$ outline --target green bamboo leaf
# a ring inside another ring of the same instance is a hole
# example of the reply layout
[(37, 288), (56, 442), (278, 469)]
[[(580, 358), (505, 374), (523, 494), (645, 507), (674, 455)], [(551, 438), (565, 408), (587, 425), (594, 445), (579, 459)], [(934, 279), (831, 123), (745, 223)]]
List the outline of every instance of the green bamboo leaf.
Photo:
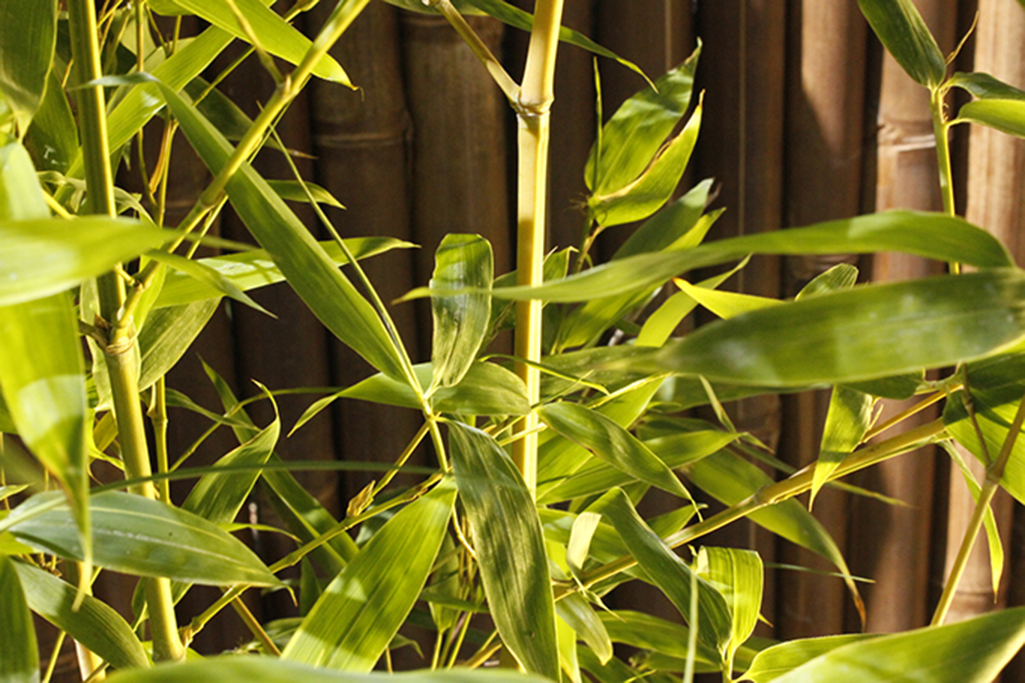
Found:
[(693, 285), (681, 279), (674, 280), (681, 291), (719, 317), (725, 319), (731, 318), (744, 313), (768, 308), (784, 303), (776, 299), (708, 288)]
[(560, 679), (554, 603), (542, 529), (533, 497), (507, 454), (490, 436), (472, 427), (450, 422), (451, 458), (460, 494), (473, 535), (473, 542), (479, 562), (479, 570), (492, 617), (504, 644), (526, 670), (556, 680)]
[(263, 683), (294, 683), (299, 680), (308, 683), (551, 683), (547, 679), (517, 673), (513, 671), (453, 669), (434, 671), (420, 671), (392, 674), (384, 672), (376, 673), (357, 673), (333, 671), (304, 665), (272, 657), (246, 655), (242, 656), (225, 655), (173, 666), (121, 672), (110, 679), (112, 683), (222, 683), (226, 681), (259, 681)]
[(153, 251), (148, 254), (151, 259), (170, 267), (212, 288), (221, 295), (227, 296), (269, 316), (276, 317), (252, 299), (234, 283), (217, 271), (203, 263), (174, 254), (157, 251)]
[(962, 122), (966, 121), (987, 126), (1016, 137), (1025, 137), (1025, 100), (1019, 99), (986, 99), (969, 102), (960, 108), (956, 122)]
[(577, 654), (576, 632), (561, 618), (556, 620), (556, 630), (560, 664), (563, 674), (563, 679), (573, 683), (582, 683), (580, 669)]
[[(279, 282), (285, 279), (281, 271), (264, 249), (221, 256), (205, 258), (196, 261), (216, 271), (243, 291), (247, 291)], [(222, 293), (214, 287), (181, 273), (170, 272), (154, 304), (154, 308), (174, 306), (220, 297)], [(380, 237), (344, 239), (346, 246), (357, 260), (388, 252), (393, 249), (403, 249), (415, 247), (412, 243), (392, 238)], [(333, 262), (344, 266), (348, 261), (340, 246), (333, 241), (320, 243)]]
[(218, 300), (206, 300), (190, 304), (153, 310), (147, 318), (146, 325), (139, 333), (138, 342), (141, 355), (141, 366), (139, 383), (140, 391), (148, 388), (158, 379), (163, 376), (181, 359), (217, 309)]
[(993, 236), (959, 218), (936, 213), (893, 211), (822, 223), (807, 227), (758, 233), (701, 245), (688, 251), (642, 254), (601, 265), (573, 276), (534, 287), (503, 287), (492, 290), (495, 298), (532, 299), (559, 302), (585, 301), (595, 297), (626, 293), (661, 284), (672, 277), (693, 269), (717, 265), (741, 259), (749, 254), (776, 254), (783, 255), (851, 253), (873, 253), (879, 251), (897, 251), (945, 261), (954, 261), (985, 268), (997, 268), (1015, 265), (1004, 246)]
[[(617, 610), (601, 614), (601, 619), (607, 630), (612, 641), (640, 649), (666, 655), (685, 660), (688, 654), (689, 629), (685, 626), (641, 612), (626, 610)], [(715, 648), (711, 647), (699, 640), (695, 654), (696, 672), (720, 672), (720, 657)]]
[(614, 254), (613, 261), (638, 254), (659, 251), (669, 248), (682, 250), (692, 248), (700, 244), (711, 225), (709, 221), (702, 221), (714, 180), (706, 179), (696, 185), (684, 195), (648, 220), (633, 232)]
[(386, 523), (327, 587), (283, 652), (283, 659), (328, 668), (362, 673), (372, 669), (412, 609), (427, 580), (442, 542), (455, 500), (456, 488), (444, 481), (430, 492), (404, 508)]
[(588, 200), (589, 213), (596, 223), (604, 227), (608, 227), (647, 218), (664, 205), (675, 191), (686, 168), (696, 143), (702, 116), (702, 108), (699, 104), (683, 130), (656, 153), (638, 177), (619, 187), (613, 187), (607, 192), (595, 191)]
[(658, 79), (654, 85), (639, 92), (627, 100), (603, 127), (598, 142), (592, 147), (584, 172), (585, 182), (594, 195), (603, 196), (616, 192), (632, 183), (646, 170), (689, 107), (693, 89), (694, 77), (701, 50), (701, 43), (688, 59)]
[[(290, 284), (328, 329), (376, 368), (395, 378), (403, 378), (399, 354), (382, 321), (373, 308), (334, 264), (301, 221), (267, 185), (266, 181), (248, 164), (244, 164), (227, 184), (226, 190), (232, 204), (249, 230), (269, 253), (285, 275)], [(210, 169), (216, 173), (228, 161), (232, 148), (226, 139), (189, 104), (166, 85), (158, 82), (162, 94), (194, 148)], [(139, 78), (153, 80), (140, 73)]]
[(0, 681), (7, 683), (37, 683), (39, 679), (39, 654), (35, 631), (30, 610), (13, 561), (0, 554), (0, 604), (4, 605), (3, 614), (0, 618)]
[[(83, 557), (87, 570), (91, 568), (92, 547), (88, 493), (88, 436), (89, 410), (84, 374), (84, 362), (73, 301), (68, 293), (56, 293), (44, 298), (0, 306), (0, 388), (10, 420), (25, 444), (62, 485), (72, 507), (84, 550)], [(19, 227), (49, 213), (30, 159), (21, 144), (13, 143), (0, 148), (0, 224)], [(11, 252), (10, 242), (5, 239), (0, 261)], [(58, 247), (51, 247), (44, 259), (62, 255)], [(38, 261), (27, 265), (45, 270)]]
[[(165, 577), (184, 582), (214, 585), (242, 583), (258, 585), (277, 585), (281, 584), (250, 549), (215, 525), (193, 514), (157, 501), (130, 494), (110, 491), (92, 497), (90, 507), (92, 513), (95, 561), (100, 566), (135, 575)], [(8, 520), (13, 534), (21, 541), (41, 551), (76, 560), (82, 560), (82, 550), (71, 515), (64, 503), (38, 515), (33, 509), (54, 503), (54, 493), (42, 493), (34, 496), (14, 510)]]
[[(579, 664), (599, 683), (621, 683), (625, 681), (634, 681), (643, 676), (644, 683), (676, 683), (680, 680), (679, 676), (672, 676), (655, 671), (647, 670), (642, 671), (629, 666), (618, 658), (614, 658), (605, 664), (601, 663), (593, 653), (585, 649), (578, 651)], [(719, 671), (718, 667), (712, 667), (702, 671), (712, 672)]]
[(871, 396), (858, 390), (842, 386), (835, 386), (832, 391), (818, 457), (815, 466), (809, 504), (810, 509), (818, 492), (842, 460), (860, 444), (872, 423), (874, 401)]
[[(792, 386), (863, 381), (981, 358), (1020, 339), (1025, 333), (1025, 313), (1019, 304), (1025, 292), (1025, 274), (1017, 270), (996, 270), (951, 277), (941, 277), (872, 286), (818, 296), (750, 313), (704, 327), (682, 340), (651, 351), (648, 361), (636, 360), (639, 369), (701, 375), (711, 380), (761, 386)], [(953, 318), (961, 322), (955, 326), (948, 324)]]
[(920, 629), (850, 644), (834, 649), (775, 679), (777, 683), (793, 683), (822, 680), (837, 683), (898, 680), (914, 671), (915, 680), (931, 683), (988, 683), (996, 678), (1001, 670), (1025, 643), (1025, 608), (1015, 608), (992, 613), (954, 624)]
[[(973, 403), (976, 420), (985, 442), (985, 452), (979, 441), (973, 423), (969, 418), (961, 393), (957, 394), (950, 399), (944, 411), (944, 419), (948, 433), (984, 464), (990, 462), (1001, 449), (1006, 439), (1017, 407), (1017, 403), (992, 406), (981, 406), (977, 404), (976, 393), (973, 388)], [(1014, 443), (1009, 460), (1000, 483), (1004, 489), (1018, 500), (1025, 502), (1025, 436), (1019, 434)]]
[[(670, 468), (676, 468), (696, 462), (720, 450), (739, 438), (738, 434), (710, 430), (685, 433), (644, 441), (645, 445)], [(633, 476), (602, 462), (596, 462), (579, 469), (556, 485), (545, 488), (539, 487), (539, 501), (548, 504), (600, 493), (614, 486), (624, 486), (635, 480)]]
[[(266, 7), (260, 0), (235, 0), (235, 5), (248, 23), (256, 40), (264, 50), (293, 64), (300, 64), (312, 42), (300, 33), (275, 12)], [(238, 19), (227, 3), (215, 2), (203, 2), (199, 0), (174, 0), (175, 4), (242, 40), (249, 42), (251, 37), (239, 26)], [(324, 79), (352, 87), (351, 82), (343, 69), (332, 57), (324, 55), (314, 68), (313, 73)]]
[(142, 670), (150, 667), (150, 662), (139, 639), (121, 616), (109, 606), (94, 597), (86, 595), (77, 609), (73, 607), (77, 592), (76, 588), (47, 572), (26, 564), (14, 563), (29, 606), (33, 611), (117, 668)]
[(33, 118), (24, 142), (40, 170), (49, 170), (64, 173), (69, 169), (71, 161), (79, 151), (78, 129), (60, 78), (55, 70), (51, 70), (48, 77), (47, 86), (41, 103)]
[(946, 62), (935, 40), (915, 6), (912, 0), (858, 0), (859, 7), (880, 41), (913, 80), (924, 86), (932, 88), (942, 84), (946, 73)]
[(988, 73), (978, 72), (969, 73), (957, 72), (946, 82), (950, 86), (960, 87), (975, 97), (981, 99), (991, 99), (1006, 100), (1017, 99), (1021, 100), (1025, 99), (1025, 92), (998, 79)]
[(756, 552), (737, 548), (711, 547), (701, 547), (697, 560), (697, 572), (722, 594), (728, 606), (731, 618), (731, 633), (725, 647), (725, 658), (731, 670), (736, 652), (752, 634), (759, 618), (763, 591), (763, 567), (761, 559)]
[(794, 299), (798, 300), (805, 297), (852, 288), (856, 283), (859, 272), (856, 266), (845, 263), (840, 263), (819, 274), (804, 286)]
[[(677, 327), (698, 305), (698, 301), (684, 291), (679, 291), (674, 294), (649, 316), (642, 327), (635, 341), (635, 345), (639, 347), (660, 347), (670, 338)], [(731, 270), (704, 280), (698, 283), (696, 287), (710, 290), (714, 290), (747, 264), (749, 259), (745, 259)]]
[(58, 6), (57, 0), (5, 0), (0, 10), (0, 94), (14, 114), (23, 136), (42, 101), (55, 49)]
[(692, 500), (689, 493), (673, 472), (662, 460), (635, 437), (609, 417), (576, 404), (561, 402), (540, 407), (537, 412), (540, 418), (551, 428), (563, 436), (582, 446), (599, 458), (637, 479), (685, 499)]
[(843, 635), (798, 639), (772, 646), (758, 653), (755, 657), (750, 667), (739, 680), (757, 683), (768, 683), (809, 661), (840, 647), (856, 642), (876, 638), (877, 634), (845, 634)]
[(433, 322), (432, 361), (433, 372), (428, 396), (438, 389), (457, 386), (472, 366), (489, 330), (491, 310), (491, 299), (488, 293), (494, 276), (492, 248), (489, 242), (478, 235), (446, 234), (435, 253), (435, 268), (430, 284), (431, 289), (451, 290), (474, 289), (476, 292), (449, 296), (432, 296), (431, 303)]
[(583, 596), (574, 591), (555, 604), (557, 615), (574, 630), (578, 637), (587, 644), (603, 664), (613, 657), (613, 645), (604, 623), (592, 607)]
[[(675, 605), (686, 621), (690, 618), (691, 591), (694, 571), (668, 547), (651, 529), (637, 513), (625, 492), (615, 487), (588, 508), (608, 518), (630, 550), (633, 556), (655, 584)], [(698, 628), (698, 640), (716, 653), (716, 659), (721, 660), (721, 654), (730, 637), (731, 621), (728, 607), (722, 595), (708, 582), (698, 577), (696, 582), (698, 593), (698, 624), (691, 624), (691, 628)]]
[(301, 182), (294, 180), (267, 180), (268, 185), (284, 200), (308, 203), (309, 199), (306, 190), (312, 194), (314, 200), (320, 203), (337, 208), (344, 209), (345, 207), (326, 189), (316, 184), (305, 181)]
[(593, 512), (584, 512), (577, 516), (574, 521), (566, 548), (566, 563), (573, 575), (579, 578), (589, 554), (591, 541), (601, 521), (601, 515)]

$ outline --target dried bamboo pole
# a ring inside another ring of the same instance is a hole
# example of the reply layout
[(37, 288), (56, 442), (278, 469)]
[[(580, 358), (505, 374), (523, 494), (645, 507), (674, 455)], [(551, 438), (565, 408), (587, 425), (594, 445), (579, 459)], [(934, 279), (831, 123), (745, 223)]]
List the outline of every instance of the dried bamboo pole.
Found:
[[(1025, 213), (1020, 202), (1020, 188), (1025, 176), (1025, 146), (1021, 141), (982, 127), (973, 127), (971, 131), (968, 178), (967, 219), (993, 232), (1009, 247), (1019, 263), (1025, 253), (1021, 235), (1025, 222)], [(980, 0), (974, 70), (990, 73), (1019, 87), (1025, 84), (1025, 15), (1019, 3), (996, 0)], [(985, 540), (980, 538), (976, 544), (947, 617), (948, 622), (964, 619), (994, 608), (995, 604)], [(955, 473), (951, 476), (948, 527), (948, 546), (946, 567), (948, 572), (958, 548), (974, 503)], [(1009, 540), (1013, 513), (1011, 499), (1001, 491), (992, 505), (1005, 543)], [(1005, 582), (997, 596), (996, 605), (1004, 600), (1008, 574), (1005, 570)], [(976, 459), (966, 456), (973, 466)]]
[[(412, 241), (409, 165), (410, 123), (405, 100), (400, 50), (400, 32), (397, 11), (384, 3), (371, 3), (331, 50), (356, 84), (374, 85), (359, 92), (317, 81), (311, 84), (310, 118), (313, 130), (317, 180), (347, 207), (345, 211), (325, 209), (343, 236), (389, 236)], [(388, 410), (366, 402), (345, 402), (336, 406), (334, 424), (340, 456), (348, 460), (393, 461), (419, 426), (420, 418), (412, 412)], [(366, 261), (364, 268), (385, 301), (393, 300), (415, 287), (412, 253), (402, 250)], [(335, 383), (346, 387), (368, 375), (373, 370), (346, 346), (333, 341), (330, 347)], [(393, 307), (392, 315), (412, 358), (418, 357), (416, 311), (411, 305)], [(375, 475), (347, 472), (339, 494), (343, 502), (356, 496)], [(321, 23), (331, 8), (322, 4), (311, 12), (313, 24)]]

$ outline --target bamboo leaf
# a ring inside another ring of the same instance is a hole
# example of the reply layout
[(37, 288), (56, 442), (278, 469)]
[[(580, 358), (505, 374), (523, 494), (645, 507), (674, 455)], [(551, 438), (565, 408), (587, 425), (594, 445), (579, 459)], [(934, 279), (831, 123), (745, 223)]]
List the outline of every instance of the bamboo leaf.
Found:
[(759, 618), (763, 589), (763, 567), (761, 559), (756, 552), (737, 548), (711, 547), (701, 547), (697, 560), (697, 572), (718, 590), (727, 603), (731, 618), (731, 632), (725, 647), (725, 658), (732, 668), (734, 654), (752, 634)]
[(956, 122), (966, 121), (984, 125), (1017, 137), (1025, 137), (1025, 100), (1019, 99), (985, 99), (969, 102), (960, 108)]
[(308, 683), (551, 683), (540, 677), (520, 674), (512, 671), (452, 669), (435, 671), (419, 671), (393, 674), (387, 673), (357, 673), (333, 671), (304, 665), (272, 657), (248, 656), (222, 656), (171, 666), (121, 672), (111, 681), (119, 683), (221, 683), (225, 681), (259, 681), (263, 683), (294, 683), (299, 680)]
[(748, 312), (772, 307), (784, 303), (775, 299), (696, 286), (681, 279), (673, 279), (683, 293), (721, 318), (726, 319)]
[(573, 629), (579, 638), (586, 643), (603, 664), (613, 657), (613, 646), (605, 625), (590, 604), (578, 593), (574, 592), (569, 594), (561, 600), (556, 603), (556, 611), (559, 617)]
[(701, 43), (687, 60), (658, 79), (654, 85), (639, 92), (627, 100), (602, 128), (600, 143), (592, 147), (584, 172), (585, 181), (594, 195), (602, 196), (616, 192), (634, 182), (649, 166), (669, 135), (688, 109), (693, 91), (694, 76), (701, 50)]
[(40, 170), (49, 170), (64, 173), (69, 169), (71, 161), (79, 151), (79, 146), (77, 126), (60, 78), (55, 71), (51, 69), (43, 99), (33, 118), (24, 142)]
[(150, 667), (150, 662), (138, 638), (127, 623), (115, 610), (96, 598), (86, 595), (76, 610), (73, 606), (77, 592), (76, 588), (47, 572), (16, 561), (15, 567), (30, 608), (58, 628), (66, 632), (83, 645), (119, 669), (145, 669)]
[[(99, 566), (135, 575), (165, 577), (184, 582), (214, 585), (245, 583), (257, 585), (277, 585), (281, 584), (250, 549), (215, 525), (193, 514), (141, 496), (111, 491), (92, 496), (90, 507), (92, 513), (95, 562)], [(40, 493), (16, 508), (8, 519), (13, 534), (21, 541), (41, 551), (76, 560), (82, 560), (82, 549), (70, 513), (63, 504), (36, 515), (33, 509), (53, 503), (54, 493)]]
[[(283, 281), (284, 275), (265, 250), (254, 250), (229, 255), (205, 258), (196, 260), (217, 272), (240, 289), (246, 291)], [(181, 305), (213, 298), (220, 298), (222, 292), (216, 288), (181, 273), (170, 272), (166, 279), (153, 308)], [(395, 249), (413, 248), (412, 243), (391, 238), (368, 237), (343, 240), (347, 247), (356, 259), (360, 260)], [(331, 260), (337, 265), (345, 265), (348, 260), (337, 243), (332, 241), (320, 243)]]
[(850, 264), (840, 263), (819, 274), (804, 286), (795, 298), (799, 300), (805, 297), (852, 288), (856, 283), (859, 272), (857, 268)]
[(706, 179), (696, 185), (684, 195), (648, 220), (633, 232), (617, 250), (612, 260), (620, 259), (643, 253), (660, 251), (668, 248), (681, 249), (692, 248), (700, 244), (711, 225), (702, 225), (700, 220), (708, 202), (713, 183), (713, 179)]
[[(247, 21), (257, 42), (264, 50), (293, 64), (300, 64), (311, 44), (310, 40), (300, 33), (275, 12), (266, 7), (260, 0), (234, 0), (237, 8)], [(251, 37), (240, 27), (237, 18), (227, 3), (196, 0), (174, 0), (175, 4), (242, 40), (249, 42)], [(324, 55), (312, 71), (321, 78), (348, 86), (354, 87), (343, 69), (332, 57)]]
[[(635, 345), (639, 347), (660, 347), (670, 338), (677, 327), (698, 305), (698, 301), (682, 290), (672, 295), (657, 309), (649, 315), (635, 341)], [(699, 282), (696, 286), (703, 289), (714, 290), (739, 270), (748, 262), (746, 258), (731, 270)]]
[(217, 271), (203, 263), (173, 254), (157, 251), (153, 251), (148, 254), (152, 259), (172, 268), (212, 288), (220, 294), (231, 298), (272, 317), (276, 317), (253, 300), (236, 285)]
[(977, 72), (969, 73), (957, 72), (946, 82), (951, 86), (959, 87), (968, 92), (975, 97), (981, 99), (996, 99), (1000, 100), (1025, 99), (1025, 92), (998, 79), (987, 73)]
[[(708, 325), (680, 341), (670, 341), (663, 347), (652, 351), (647, 361), (639, 361), (639, 369), (700, 375), (714, 381), (765, 386), (795, 386), (869, 380), (981, 358), (1020, 339), (1025, 333), (1025, 313), (1018, 304), (1025, 293), (1025, 274), (1016, 270), (996, 270), (952, 277), (941, 277), (860, 288), (813, 297)], [(949, 324), (952, 318), (961, 321), (956, 327)]]
[(0, 617), (0, 681), (7, 683), (39, 683), (39, 654), (35, 631), (27, 601), (12, 560), (0, 554), (0, 604), (4, 605), (3, 613)]
[(363, 673), (372, 669), (412, 609), (427, 580), (442, 542), (455, 499), (456, 488), (444, 482), (390, 518), (324, 591), (282, 653), (284, 660), (340, 670)]
[(833, 683), (897, 680), (913, 671), (916, 680), (931, 683), (988, 683), (996, 678), (1005, 665), (1025, 643), (1025, 608), (1015, 608), (988, 614), (955, 624), (925, 628), (854, 643), (834, 649), (775, 679), (779, 683), (794, 683), (812, 680), (827, 680)]
[(640, 175), (623, 186), (614, 188), (605, 193), (596, 191), (588, 200), (589, 212), (595, 221), (604, 228), (647, 218), (664, 205), (675, 191), (686, 168), (696, 143), (702, 116), (702, 108), (699, 104), (683, 130), (656, 153)]
[(995, 237), (961, 219), (936, 213), (893, 211), (822, 223), (807, 227), (759, 233), (704, 244), (686, 251), (642, 254), (601, 265), (579, 274), (534, 287), (503, 287), (492, 290), (496, 298), (521, 299), (533, 298), (557, 302), (585, 301), (597, 297), (625, 293), (660, 284), (672, 277), (691, 270), (738, 260), (750, 254), (778, 254), (783, 255), (853, 253), (871, 253), (879, 251), (897, 251), (944, 261), (954, 261), (985, 268), (1012, 267), (1013, 262), (1005, 248)]
[(926, 87), (935, 87), (943, 82), (946, 72), (946, 62), (935, 40), (915, 6), (912, 0), (858, 0), (859, 7), (879, 40), (913, 80)]
[(295, 180), (267, 180), (268, 185), (284, 200), (308, 203), (309, 199), (306, 190), (312, 195), (315, 201), (337, 208), (344, 209), (345, 207), (326, 189), (316, 184), (304, 181), (301, 183)]
[(846, 634), (833, 636), (799, 639), (783, 642), (765, 649), (756, 655), (750, 667), (744, 674), (740, 680), (758, 683), (768, 683), (809, 661), (842, 646), (874, 638), (877, 634)]
[[(639, 564), (658, 588), (673, 602), (685, 620), (689, 619), (693, 576), (693, 570), (676, 555), (651, 529), (638, 514), (623, 489), (614, 488), (590, 506), (589, 510), (599, 512), (609, 519)], [(731, 619), (726, 602), (721, 594), (705, 580), (697, 578), (699, 624), (689, 624), (693, 628), (698, 628), (698, 639), (720, 657), (730, 637)]]
[[(613, 642), (622, 643), (639, 649), (667, 655), (680, 659), (686, 659), (688, 654), (689, 629), (685, 626), (641, 612), (626, 610), (615, 610), (601, 615), (602, 620)], [(717, 650), (698, 640), (695, 655), (698, 672), (718, 672), (720, 668), (720, 657)]]
[(601, 459), (637, 479), (685, 499), (692, 500), (689, 493), (670, 468), (639, 440), (610, 418), (580, 405), (562, 402), (540, 407), (537, 412), (540, 418), (550, 427), (563, 436), (582, 446)]
[[(376, 368), (395, 378), (403, 377), (398, 351), (379, 316), (345, 276), (337, 270), (328, 255), (314, 239), (306, 227), (248, 164), (244, 164), (227, 184), (226, 190), (234, 207), (247, 227), (280, 267), (289, 283), (328, 329)], [(196, 151), (215, 174), (228, 160), (232, 147), (208, 121), (166, 85), (158, 82), (162, 94)]]
[(219, 300), (206, 300), (190, 304), (152, 310), (146, 321), (146, 326), (139, 332), (138, 343), (141, 355), (141, 366), (139, 382), (140, 391), (150, 387), (160, 377), (166, 374), (188, 350), (195, 339), (205, 327), (217, 308)]
[(460, 495), (472, 532), (481, 578), (495, 624), (504, 644), (526, 670), (555, 680), (559, 680), (559, 662), (554, 603), (542, 529), (533, 497), (510, 459), (492, 437), (472, 427), (450, 422), (451, 457)]
[(435, 253), (435, 268), (430, 284), (431, 289), (451, 290), (472, 289), (476, 292), (451, 296), (432, 296), (431, 303), (433, 322), (432, 363), (433, 371), (429, 395), (438, 389), (458, 385), (472, 366), (489, 330), (491, 307), (490, 289), (494, 270), (492, 250), (489, 242), (478, 235), (446, 234)]
[(0, 9), (0, 94), (14, 114), (23, 136), (42, 101), (56, 44), (57, 0), (5, 0)]
[(815, 466), (809, 504), (810, 509), (815, 497), (830, 475), (844, 458), (852, 452), (861, 442), (872, 423), (874, 401), (871, 396), (858, 390), (842, 386), (835, 386), (832, 391), (818, 457)]

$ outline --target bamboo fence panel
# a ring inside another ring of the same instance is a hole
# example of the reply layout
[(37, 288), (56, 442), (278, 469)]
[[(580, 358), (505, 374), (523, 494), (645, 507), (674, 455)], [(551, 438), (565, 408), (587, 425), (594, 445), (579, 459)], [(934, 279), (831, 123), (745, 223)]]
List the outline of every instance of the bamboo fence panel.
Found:
[[(1025, 209), (1022, 205), (1021, 189), (1025, 180), (1025, 146), (1021, 141), (986, 128), (973, 126), (971, 130), (968, 173), (967, 219), (994, 232), (1010, 249), (1020, 264), (1025, 253), (1022, 232), (1025, 227)], [(975, 70), (986, 72), (1020, 87), (1025, 85), (1025, 15), (1019, 3), (996, 0), (979, 0), (979, 22), (975, 43)], [(949, 613), (948, 622), (964, 619), (992, 609), (1005, 601), (1009, 571), (1005, 571), (999, 593), (994, 596), (984, 535), (976, 543), (971, 560)], [(951, 475), (947, 544), (947, 570), (952, 562), (964, 532), (964, 527), (974, 505), (958, 476)], [(992, 505), (1007, 549), (1014, 514), (1013, 501), (1002, 490)], [(1020, 547), (1009, 551), (1011, 558), (1021, 555)], [(972, 465), (976, 465), (974, 458), (967, 456)], [(981, 468), (976, 467), (976, 475), (980, 476)], [(1011, 568), (1016, 568), (1013, 558)]]
[[(409, 155), (411, 128), (405, 101), (401, 64), (399, 25), (395, 9), (382, 3), (371, 3), (332, 51), (356, 84), (367, 86), (359, 92), (331, 84), (313, 82), (311, 108), (317, 180), (347, 207), (346, 211), (327, 209), (329, 216), (343, 236), (390, 236), (413, 241), (411, 222)], [(418, 417), (413, 411), (396, 411), (368, 403), (343, 401), (332, 411), (340, 459), (391, 462), (419, 427)], [(409, 251), (401, 250), (365, 261), (365, 269), (386, 303), (414, 288), (413, 261)], [(331, 342), (335, 384), (348, 386), (372, 373), (371, 367), (342, 344)], [(418, 358), (417, 322), (413, 306), (393, 306), (391, 312), (412, 357)], [(339, 493), (343, 506), (375, 477), (370, 473), (348, 472)], [(311, 15), (315, 26), (324, 21), (331, 8), (322, 2)]]

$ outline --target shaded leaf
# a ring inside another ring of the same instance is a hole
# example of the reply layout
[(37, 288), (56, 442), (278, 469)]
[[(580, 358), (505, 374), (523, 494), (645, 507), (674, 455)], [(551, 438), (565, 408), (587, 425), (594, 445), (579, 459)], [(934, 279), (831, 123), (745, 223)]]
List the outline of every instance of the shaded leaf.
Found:
[(879, 40), (912, 79), (924, 86), (933, 87), (943, 82), (946, 72), (946, 62), (935, 40), (915, 6), (912, 0), (858, 0), (859, 6)]
[(758, 621), (761, 607), (763, 588), (763, 567), (761, 559), (756, 552), (743, 549), (705, 546), (700, 549), (697, 560), (697, 572), (712, 584), (725, 600), (731, 616), (731, 633), (725, 648), (725, 658), (731, 667), (735, 653), (751, 635)]
[(309, 203), (308, 190), (315, 201), (337, 208), (345, 208), (328, 190), (316, 184), (304, 181), (301, 183), (295, 180), (267, 180), (268, 185), (284, 200)]
[(948, 85), (962, 88), (975, 97), (981, 99), (998, 99), (1002, 100), (1015, 99), (1025, 99), (1025, 92), (998, 79), (988, 73), (978, 72), (969, 73), (957, 72), (947, 81)]
[(559, 664), (553, 595), (541, 525), (532, 495), (510, 459), (492, 437), (474, 428), (457, 423), (449, 423), (451, 458), (460, 494), (472, 532), (481, 578), (495, 624), (505, 646), (528, 671), (559, 680)]
[[(626, 610), (617, 610), (601, 614), (602, 620), (613, 642), (622, 643), (642, 650), (646, 650), (675, 657), (679, 659), (686, 659), (688, 653), (689, 629), (685, 626), (641, 612)], [(720, 657), (717, 651), (699, 640), (695, 654), (696, 670), (700, 672), (718, 672), (720, 668)]]
[(24, 141), (27, 148), (31, 153), (39, 170), (49, 170), (64, 173), (69, 169), (71, 161), (79, 151), (79, 146), (77, 126), (68, 100), (59, 77), (55, 71), (51, 69), (42, 102), (32, 121)]
[(282, 654), (284, 660), (346, 671), (369, 672), (384, 652), (411, 610), (426, 582), (442, 542), (455, 499), (456, 488), (444, 481), (428, 493), (404, 508), (385, 523), (325, 589)]
[(0, 681), (7, 683), (39, 683), (39, 652), (32, 617), (13, 562), (7, 557), (0, 555), (0, 602), (4, 607), (0, 622)]
[(236, 285), (217, 271), (200, 262), (165, 252), (154, 251), (149, 254), (150, 258), (189, 276), (211, 287), (221, 295), (227, 296), (265, 314), (276, 317), (253, 300)]
[(56, 44), (57, 0), (5, 0), (0, 8), (0, 94), (14, 114), (22, 133), (26, 131), (43, 98)]
[(856, 266), (845, 263), (840, 263), (819, 274), (804, 286), (794, 299), (798, 300), (805, 297), (846, 289), (853, 287), (856, 283), (859, 272)]

